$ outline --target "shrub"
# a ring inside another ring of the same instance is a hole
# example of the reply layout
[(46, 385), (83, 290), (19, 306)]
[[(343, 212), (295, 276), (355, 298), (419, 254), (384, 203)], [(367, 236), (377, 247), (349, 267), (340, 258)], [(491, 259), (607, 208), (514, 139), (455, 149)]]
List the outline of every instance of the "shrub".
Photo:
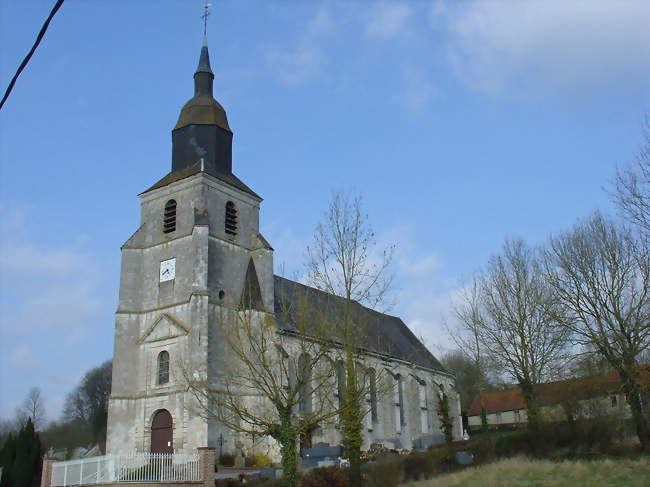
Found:
[(238, 479), (222, 479), (218, 480), (215, 480), (215, 487), (238, 487), (242, 484), (241, 483)]
[(365, 465), (362, 469), (362, 473), (364, 480), (363, 485), (369, 487), (396, 487), (404, 481), (404, 463), (403, 458), (397, 457), (383, 457), (374, 463)]
[(615, 418), (596, 417), (587, 419), (582, 418), (565, 422), (550, 423), (552, 427), (542, 428), (537, 434), (533, 435), (526, 429), (507, 436), (501, 436), (495, 439), (494, 451), (497, 457), (507, 457), (519, 455), (526, 455), (536, 457), (581, 456), (595, 453), (602, 454), (607, 454), (615, 451), (616, 443), (621, 441), (625, 435), (625, 425), (619, 420)]
[(316, 468), (310, 471), (301, 478), (298, 485), (300, 487), (350, 487), (350, 481), (347, 473), (338, 467), (324, 467), (322, 468)]
[(248, 487), (281, 487), (281, 479), (254, 479), (248, 481), (245, 485)]
[(270, 467), (272, 464), (271, 460), (269, 456), (263, 453), (255, 453), (257, 454), (250, 455), (245, 458), (245, 467)]
[(227, 467), (233, 467), (234, 465), (235, 456), (232, 454), (223, 454), (219, 456), (219, 465), (221, 465)]

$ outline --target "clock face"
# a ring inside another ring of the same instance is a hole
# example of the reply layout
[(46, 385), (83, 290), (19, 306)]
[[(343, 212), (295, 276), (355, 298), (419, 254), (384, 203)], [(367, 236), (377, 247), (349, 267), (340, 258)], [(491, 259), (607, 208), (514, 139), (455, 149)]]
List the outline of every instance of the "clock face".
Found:
[(164, 282), (175, 279), (175, 263), (176, 259), (172, 258), (161, 262), (160, 265), (160, 282)]

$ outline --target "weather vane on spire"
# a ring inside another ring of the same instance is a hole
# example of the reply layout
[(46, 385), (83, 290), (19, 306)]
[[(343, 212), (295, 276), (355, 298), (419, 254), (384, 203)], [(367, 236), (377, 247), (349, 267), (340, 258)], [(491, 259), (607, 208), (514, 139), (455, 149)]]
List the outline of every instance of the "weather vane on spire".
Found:
[(212, 6), (212, 4), (207, 2), (203, 4), (204, 12), (202, 16), (200, 17), (203, 19), (204, 23), (204, 36), (207, 36), (207, 20), (210, 14), (211, 13), (207, 10)]

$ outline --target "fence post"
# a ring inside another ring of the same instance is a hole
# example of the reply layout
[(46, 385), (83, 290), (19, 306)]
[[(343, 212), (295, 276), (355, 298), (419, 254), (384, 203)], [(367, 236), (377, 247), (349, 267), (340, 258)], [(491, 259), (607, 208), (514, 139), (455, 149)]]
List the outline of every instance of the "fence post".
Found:
[(214, 475), (215, 461), (215, 447), (198, 447), (201, 476), (204, 487), (214, 487), (214, 481), (215, 473)]
[(52, 465), (55, 461), (51, 459), (43, 459), (42, 470), (41, 483), (41, 487), (50, 487), (51, 485), (52, 469)]

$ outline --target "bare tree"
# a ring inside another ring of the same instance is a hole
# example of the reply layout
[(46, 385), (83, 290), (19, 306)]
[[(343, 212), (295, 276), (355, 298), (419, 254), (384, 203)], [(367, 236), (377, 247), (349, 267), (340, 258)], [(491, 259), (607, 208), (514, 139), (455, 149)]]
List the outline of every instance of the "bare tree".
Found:
[(46, 414), (43, 396), (39, 387), (32, 387), (26, 397), (20, 410), (24, 418), (31, 418), (34, 426), (35, 430), (40, 430), (45, 424), (46, 418)]
[(360, 467), (365, 394), (359, 380), (366, 375), (357, 367), (362, 359), (360, 352), (364, 345), (364, 322), (354, 311), (354, 302), (373, 308), (382, 307), (385, 311), (392, 304), (389, 299), (393, 277), (389, 270), (393, 255), (394, 246), (378, 252), (374, 233), (367, 214), (363, 212), (362, 199), (358, 194), (336, 191), (323, 220), (316, 228), (312, 243), (307, 249), (308, 282), (317, 289), (345, 298), (341, 303), (337, 332), (343, 347), (346, 385), (343, 391), (343, 412), (341, 416), (342, 443), (348, 454), (353, 485), (358, 486), (361, 482)]
[(299, 438), (311, 435), (316, 428), (326, 426), (340, 411), (333, 402), (335, 387), (334, 361), (330, 357), (333, 345), (323, 334), (331, 325), (321, 320), (321, 313), (305, 304), (307, 297), (298, 295), (308, 290), (303, 286), (294, 290), (290, 302), (280, 313), (283, 320), (294, 325), (295, 331), (280, 330), (274, 318), (266, 314), (249, 310), (239, 311), (229, 310), (222, 313), (220, 326), (226, 345), (226, 352), (212, 363), (209, 371), (202, 373), (181, 367), (186, 382), (197, 403), (197, 411), (206, 419), (216, 420), (234, 432), (259, 438), (270, 437), (278, 442), (282, 461), (284, 486), (292, 487), (296, 484), (297, 444)]
[(572, 230), (551, 239), (549, 248), (546, 253), (546, 271), (549, 282), (570, 313), (558, 319), (571, 334), (577, 344), (595, 348), (619, 374), (627, 400), (630, 406), (641, 445), (646, 450), (650, 449), (650, 430), (640, 397), (642, 389), (639, 379), (638, 357), (650, 348), (650, 251), (647, 239), (595, 212), (589, 219), (576, 225)]
[(526, 403), (529, 429), (536, 431), (539, 427), (540, 418), (535, 386), (545, 378), (562, 357), (566, 342), (566, 333), (564, 329), (555, 325), (554, 318), (560, 314), (551, 289), (544, 280), (536, 253), (521, 240), (506, 240), (501, 254), (491, 258), (484, 272), (477, 277), (478, 283), (475, 294), (470, 293), (460, 311), (461, 320), (470, 330), (470, 335), (489, 356), (491, 361), (514, 379), (520, 387)]
[[(467, 288), (462, 291), (459, 304), (455, 306), (453, 311), (460, 326), (455, 330), (447, 327), (447, 332), (458, 348), (460, 353), (470, 361), (475, 372), (470, 375), (474, 380), (479, 397), (481, 409), (481, 425), (484, 432), (488, 430), (487, 412), (483, 395), (485, 383), (484, 377), (487, 366), (486, 355), (483, 350), (480, 333), (482, 324), (481, 307), (481, 283), (479, 278), (474, 277)], [(467, 401), (471, 401), (473, 397), (465, 399), (465, 407), (469, 407)]]
[(111, 391), (112, 367), (112, 361), (108, 360), (99, 366), (88, 371), (84, 376), (81, 382), (66, 398), (64, 406), (63, 417), (66, 421), (79, 420), (90, 429), (93, 441), (98, 442), (102, 445), (105, 441), (108, 399)]
[(643, 142), (637, 154), (636, 159), (630, 166), (623, 170), (618, 170), (615, 177), (612, 197), (625, 218), (630, 222), (641, 227), (645, 232), (650, 232), (650, 116), (646, 116), (643, 131)]

